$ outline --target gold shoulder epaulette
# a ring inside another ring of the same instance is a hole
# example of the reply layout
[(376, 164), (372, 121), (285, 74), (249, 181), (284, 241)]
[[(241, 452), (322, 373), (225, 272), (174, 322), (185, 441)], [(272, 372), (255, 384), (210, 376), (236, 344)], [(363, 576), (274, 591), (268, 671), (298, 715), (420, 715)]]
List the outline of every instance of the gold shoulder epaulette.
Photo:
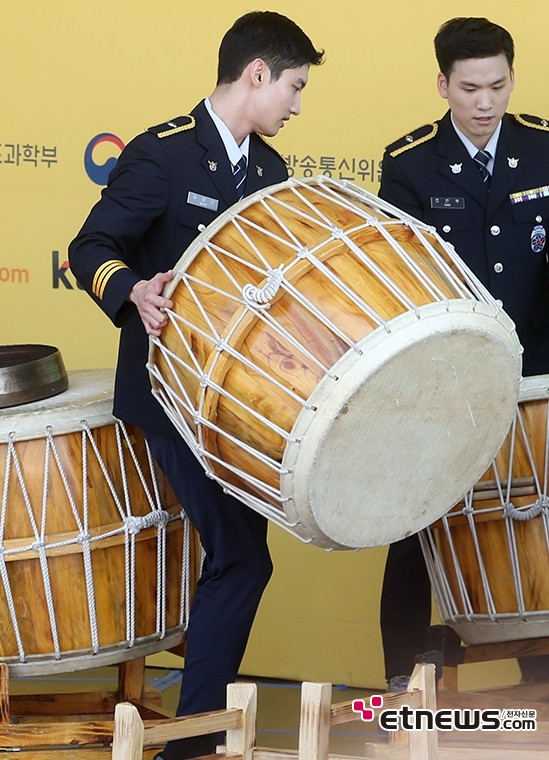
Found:
[(188, 115), (175, 118), (169, 121), (156, 126), (148, 127), (146, 131), (153, 133), (159, 138), (164, 138), (194, 128), (195, 124), (195, 118), (189, 115)]
[(514, 117), (516, 121), (520, 124), (531, 128), (538, 129), (544, 131), (549, 131), (549, 121), (536, 116), (525, 114), (515, 114)]
[(438, 133), (438, 124), (436, 123), (427, 124), (404, 136), (386, 148), (389, 154), (394, 157), (431, 139)]

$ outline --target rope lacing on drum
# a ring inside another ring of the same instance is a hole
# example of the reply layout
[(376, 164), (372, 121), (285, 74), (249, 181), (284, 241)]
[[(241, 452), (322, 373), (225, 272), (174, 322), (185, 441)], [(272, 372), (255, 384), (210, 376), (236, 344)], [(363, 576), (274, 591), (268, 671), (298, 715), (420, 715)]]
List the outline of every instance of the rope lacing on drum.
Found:
[[(179, 625), (183, 626), (186, 633), (189, 621), (191, 601), (190, 586), (190, 572), (189, 572), (191, 560), (191, 538), (190, 521), (183, 508), (180, 510), (180, 518), (184, 524), (184, 531), (182, 553), (182, 559), (181, 592), (180, 606)], [(201, 546), (201, 552), (200, 567), (202, 566), (205, 552)], [(187, 571), (185, 575), (185, 568)]]
[[(98, 536), (89, 530), (89, 505), (88, 489), (84, 486), (81, 516), (59, 453), (51, 427), (46, 428), (44, 469), (40, 525), (36, 519), (15, 444), (15, 433), (10, 433), (8, 440), (0, 519), (0, 576), (13, 629), (19, 660), (24, 663), (27, 657), (17, 618), (16, 597), (11, 588), (6, 559), (11, 555), (32, 551), (38, 555), (55, 659), (61, 659), (61, 655), (53, 591), (47, 557), (54, 550), (76, 544), (81, 544), (90, 621), (90, 635), (92, 652), (98, 653), (100, 648), (94, 586), (91, 548), (93, 542), (126, 532), (126, 564), (134, 569), (126, 580), (126, 595), (128, 610), (127, 627), (130, 646), (135, 639), (135, 535), (150, 526), (158, 527), (157, 579), (157, 600), (156, 627), (161, 639), (166, 635), (166, 527), (171, 515), (162, 509), (154, 463), (147, 444), (146, 449), (153, 487), (154, 497), (150, 492), (127, 433), (123, 432), (152, 512), (144, 517), (132, 516), (120, 431), (122, 423), (117, 422), (116, 429), (121, 472), (126, 506), (124, 510), (88, 424), (82, 420), (82, 483), (89, 484), (88, 465), (88, 442), (93, 449), (115, 504), (125, 523)], [(51, 460), (55, 462), (79, 532), (68, 539), (48, 543), (47, 536)], [(3, 546), (8, 514), (11, 472), (15, 472), (33, 534), (32, 542), (7, 549)], [(179, 612), (180, 625), (187, 625), (190, 602), (190, 577), (187, 571), (190, 563), (190, 524), (185, 514), (180, 516), (185, 522), (185, 545), (181, 562), (182, 596)], [(128, 550), (129, 543), (134, 545)]]
[[(14, 446), (15, 433), (11, 432), (8, 437), (8, 444), (5, 469), (6, 473), (4, 481), (2, 500), (2, 506), (0, 518), (0, 542), (3, 546), (7, 515), (7, 510), (11, 465), (12, 460), (16, 469), (16, 473), (20, 484), (27, 509), (29, 508), (29, 501), (28, 496), (22, 476), (16, 452)], [(21, 662), (25, 662), (25, 655), (24, 648), (18, 624), (13, 594), (7, 570), (7, 566), (5, 556), (7, 553), (2, 545), (2, 550), (0, 554), (0, 576), (2, 581), (19, 654), (19, 658)]]
[(135, 642), (135, 602), (136, 590), (135, 581), (136, 575), (135, 548), (135, 538), (143, 530), (154, 527), (158, 527), (157, 540), (157, 591), (156, 614), (156, 628), (160, 638), (164, 638), (166, 633), (166, 610), (165, 606), (166, 574), (165, 570), (166, 550), (166, 529), (170, 516), (168, 512), (161, 510), (156, 510), (143, 516), (130, 515), (125, 518), (126, 540), (125, 562), (126, 566), (126, 581), (127, 591), (126, 595), (127, 615), (127, 636), (129, 647), (133, 646)]
[(283, 281), (284, 274), (283, 271), (283, 264), (275, 269), (270, 269), (267, 273), (267, 282), (263, 287), (259, 288), (251, 284), (246, 284), (242, 290), (243, 299), (249, 306), (253, 306), (257, 308), (269, 308), (269, 303), (277, 293)]
[(543, 512), (549, 510), (549, 498), (546, 496), (541, 496), (538, 500), (527, 509), (516, 508), (511, 502), (508, 502), (503, 505), (503, 517), (512, 519), (524, 522), (535, 518)]
[(159, 510), (155, 510), (155, 511), (143, 516), (130, 515), (124, 519), (127, 531), (131, 535), (136, 535), (142, 530), (152, 527), (164, 527), (167, 525), (170, 516), (168, 512)]

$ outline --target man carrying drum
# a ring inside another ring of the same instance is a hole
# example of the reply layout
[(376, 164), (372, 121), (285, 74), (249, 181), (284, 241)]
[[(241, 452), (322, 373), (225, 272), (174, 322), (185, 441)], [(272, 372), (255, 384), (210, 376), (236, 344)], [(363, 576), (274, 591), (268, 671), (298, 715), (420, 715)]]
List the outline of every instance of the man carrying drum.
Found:
[[(212, 94), (188, 115), (151, 128), (131, 141), (121, 155), (106, 187), (69, 249), (71, 271), (121, 332), (114, 398), (114, 416), (142, 427), (154, 456), (199, 534), (206, 556), (192, 605), (186, 643), (185, 667), (177, 716), (224, 708), (227, 684), (236, 678), (259, 601), (273, 569), (266, 541), (267, 519), (236, 501), (209, 479), (152, 394), (147, 368), (148, 336), (159, 336), (166, 323), (165, 309), (173, 303), (161, 295), (165, 284), (172, 279), (172, 268), (193, 239), (220, 214), (245, 195), (287, 179), (286, 163), (259, 135), (273, 137), (291, 116), (300, 114), (302, 91), (307, 82), (309, 66), (321, 64), (324, 55), (293, 21), (277, 13), (259, 10), (240, 17), (225, 35), (219, 48), (217, 84)], [(210, 754), (221, 737), (215, 735), (169, 742), (158, 758), (173, 760)]]
[[(547, 231), (549, 220), (549, 122), (534, 116), (505, 113), (514, 87), (514, 42), (508, 31), (484, 18), (453, 18), (442, 25), (434, 40), (438, 68), (437, 86), (439, 94), (448, 101), (449, 109), (442, 119), (416, 129), (385, 149), (379, 196), (406, 212), (434, 226), (490, 291), (514, 321), (523, 347), (523, 376), (549, 373), (549, 303), (547, 253)], [(416, 655), (428, 649), (427, 636), (431, 612), (430, 583), (417, 534), (389, 546), (381, 599), (381, 627), (388, 688), (402, 688), (413, 669)], [(520, 659), (523, 681), (549, 678), (549, 656)]]

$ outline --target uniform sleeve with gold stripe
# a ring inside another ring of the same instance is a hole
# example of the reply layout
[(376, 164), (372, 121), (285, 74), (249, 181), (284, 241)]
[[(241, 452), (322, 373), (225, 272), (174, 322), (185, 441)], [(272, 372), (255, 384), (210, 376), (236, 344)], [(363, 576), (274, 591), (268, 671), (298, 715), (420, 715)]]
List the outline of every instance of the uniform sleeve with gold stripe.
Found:
[(69, 246), (69, 259), (72, 272), (80, 283), (117, 326), (123, 325), (127, 315), (134, 307), (127, 299), (132, 287), (141, 279), (149, 279), (163, 269), (161, 261), (151, 261), (143, 253), (149, 231), (164, 212), (169, 201), (169, 173), (164, 153), (159, 147), (157, 136), (145, 133), (136, 138), (125, 148), (110, 176), (108, 186), (103, 190), (100, 200), (96, 203), (78, 234)]

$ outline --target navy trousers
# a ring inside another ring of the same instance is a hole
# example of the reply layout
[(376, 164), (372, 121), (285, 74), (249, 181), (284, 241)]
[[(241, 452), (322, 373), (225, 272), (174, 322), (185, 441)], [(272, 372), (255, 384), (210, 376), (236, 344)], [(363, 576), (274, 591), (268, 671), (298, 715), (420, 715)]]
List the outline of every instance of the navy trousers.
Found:
[[(198, 531), (205, 553), (205, 559), (192, 603), (186, 641), (186, 656), (177, 715), (186, 715), (224, 708), (226, 704), (226, 686), (236, 679), (260, 599), (272, 573), (272, 564), (267, 544), (267, 519), (225, 493), (219, 485), (208, 477), (182, 438), (144, 431), (154, 458), (164, 473), (190, 520)], [(224, 737), (213, 735), (169, 742), (161, 754), (162, 760), (178, 760), (214, 752), (215, 746)]]
[(430, 581), (417, 534), (389, 545), (384, 575), (381, 597), (380, 622), (384, 656), (385, 674), (387, 681), (396, 676), (410, 675), (413, 671), (416, 655), (425, 652), (428, 647), (428, 632), (431, 616), (431, 592)]

